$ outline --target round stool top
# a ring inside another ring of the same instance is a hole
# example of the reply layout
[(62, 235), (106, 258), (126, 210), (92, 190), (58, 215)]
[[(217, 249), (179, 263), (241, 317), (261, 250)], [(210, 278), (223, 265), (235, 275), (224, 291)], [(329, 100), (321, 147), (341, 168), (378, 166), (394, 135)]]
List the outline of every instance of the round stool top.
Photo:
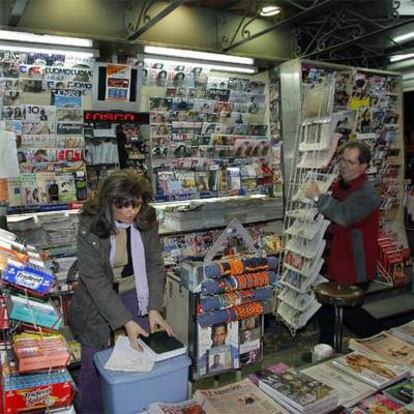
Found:
[(363, 303), (364, 297), (364, 291), (360, 288), (354, 285), (341, 285), (334, 282), (324, 282), (315, 287), (314, 291), (316, 299), (321, 303), (325, 304), (341, 306), (357, 306)]

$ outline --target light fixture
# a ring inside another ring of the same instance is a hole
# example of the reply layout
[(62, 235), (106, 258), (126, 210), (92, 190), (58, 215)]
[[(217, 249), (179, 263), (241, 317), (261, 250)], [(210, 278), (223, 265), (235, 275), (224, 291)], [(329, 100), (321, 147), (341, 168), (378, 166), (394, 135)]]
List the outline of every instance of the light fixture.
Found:
[(407, 59), (412, 58), (414, 57), (414, 53), (405, 53), (407, 54), (402, 54), (390, 56), (390, 61), (392, 62), (396, 62)]
[(174, 60), (158, 58), (153, 56), (144, 56), (144, 62), (150, 65), (157, 63), (163, 63), (169, 65), (182, 65), (186, 63), (194, 64), (204, 68), (206, 70), (210, 70), (236, 73), (253, 74), (257, 72), (257, 68), (255, 66), (227, 65), (220, 64), (220, 62), (217, 63), (211, 62), (206, 63), (198, 61), (192, 60)]
[(81, 58), (91, 58), (99, 56), (99, 50), (90, 48), (86, 48), (67, 46), (65, 47), (59, 46), (38, 44), (34, 43), (22, 43), (16, 42), (0, 41), (0, 50), (7, 51), (17, 52), (34, 53), (55, 54), (62, 55), (68, 55), (75, 56)]
[(280, 13), (281, 12), (281, 8), (278, 6), (267, 5), (267, 6), (262, 7), (259, 13), (261, 17), (269, 17), (274, 16)]
[(2, 30), (0, 30), (0, 40), (6, 40), (22, 42), (26, 42), (46, 44), (67, 46), (84, 47), (89, 48), (93, 46), (93, 41), (90, 39), (74, 37), (69, 37), (52, 35), (42, 34), (37, 34), (25, 32)]
[(186, 58), (205, 61), (210, 61), (228, 63), (226, 64), (232, 63), (246, 65), (254, 65), (254, 59), (250, 58), (242, 57), (220, 54), (179, 49), (161, 47), (149, 46), (144, 46), (144, 53), (165, 56), (182, 58)]
[(393, 40), (395, 42), (400, 43), (411, 39), (414, 38), (414, 32), (410, 32), (399, 36), (394, 37)]
[(409, 80), (414, 79), (414, 72), (409, 72), (411, 73), (406, 73), (402, 75), (403, 80)]

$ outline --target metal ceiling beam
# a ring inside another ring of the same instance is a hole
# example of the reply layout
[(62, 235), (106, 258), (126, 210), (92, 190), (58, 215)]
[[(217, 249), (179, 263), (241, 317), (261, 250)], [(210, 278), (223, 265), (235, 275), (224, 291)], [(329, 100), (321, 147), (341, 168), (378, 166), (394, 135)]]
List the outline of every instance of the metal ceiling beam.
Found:
[(332, 51), (334, 50), (343, 48), (359, 41), (366, 38), (386, 32), (386, 31), (398, 28), (407, 24), (414, 23), (414, 18), (406, 19), (407, 20), (400, 21), (396, 24), (392, 25), (367, 33), (345, 41), (338, 44), (330, 46), (322, 50), (318, 50), (299, 56), (302, 58), (308, 58), (317, 55)]
[(154, 17), (149, 20), (146, 24), (129, 35), (127, 39), (130, 41), (132, 41), (136, 39), (148, 30), (159, 22), (165, 17), (172, 12), (178, 7), (183, 4), (189, 0), (174, 0), (168, 5), (160, 12)]
[(290, 17), (280, 21), (272, 25), (266, 29), (254, 34), (247, 38), (239, 41), (228, 46), (222, 49), (226, 52), (257, 38), (273, 31), (287, 25), (298, 23), (310, 15), (327, 9), (335, 3), (335, 0), (324, 0), (314, 5), (302, 11), (301, 11)]
[(26, 9), (28, 4), (29, 0), (15, 0), (12, 5), (12, 7), (8, 20), (8, 26), (14, 27), (18, 26), (19, 23), (21, 18), (25, 12)]

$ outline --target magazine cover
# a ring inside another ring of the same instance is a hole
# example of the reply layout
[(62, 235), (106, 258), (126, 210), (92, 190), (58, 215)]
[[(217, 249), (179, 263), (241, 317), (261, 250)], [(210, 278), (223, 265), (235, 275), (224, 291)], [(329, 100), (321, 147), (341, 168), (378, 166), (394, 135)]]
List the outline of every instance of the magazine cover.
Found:
[[(203, 376), (210, 373), (210, 365), (214, 364), (216, 360), (220, 359), (213, 367), (213, 373), (217, 373), (228, 369), (239, 368), (239, 352), (238, 329), (238, 322), (232, 322), (230, 323), (222, 323), (216, 324), (210, 327), (202, 328), (198, 323), (198, 350), (197, 371), (199, 376)], [(218, 364), (222, 364), (220, 370)], [(215, 355), (220, 355), (220, 357), (215, 357)]]
[(300, 411), (304, 410), (308, 406), (316, 406), (316, 403), (323, 404), (327, 401), (337, 402), (338, 396), (337, 391), (331, 387), (322, 383), (295, 369), (290, 368), (285, 371), (278, 374), (266, 370), (258, 372), (259, 382), (259, 387), (266, 391), (270, 395), (284, 403)]
[(240, 362), (241, 366), (247, 365), (259, 362), (262, 358), (262, 338), (261, 315), (256, 317), (252, 317), (241, 321), (239, 321), (239, 338)]
[(57, 193), (56, 189), (57, 185), (57, 181), (55, 173), (37, 173), (38, 188), (39, 200), (39, 204), (47, 204), (58, 201), (58, 197), (56, 197)]
[(59, 193), (59, 201), (64, 202), (77, 201), (76, 192), (75, 179), (73, 174), (62, 174), (57, 176), (58, 189)]
[(402, 407), (402, 404), (390, 399), (385, 396), (381, 394), (376, 394), (370, 397), (369, 397), (357, 404), (356, 408), (360, 409), (364, 412), (373, 413), (390, 414), (395, 413), (398, 409)]
[(25, 121), (36, 122), (45, 121), (54, 122), (56, 119), (56, 108), (53, 106), (29, 105), (23, 105), (23, 118)]
[(27, 206), (39, 204), (38, 187), (37, 178), (36, 174), (32, 173), (22, 173), (20, 179), (21, 177), (21, 199), (23, 206)]
[(24, 120), (21, 124), (21, 133), (27, 135), (42, 135), (55, 134), (56, 130), (56, 124), (53, 122), (42, 122), (44, 121), (38, 122), (24, 122)]
[(22, 191), (21, 183), (21, 179), (20, 177), (18, 178), (11, 178), (7, 179), (7, 188), (8, 204), (10, 207), (14, 207), (22, 205), (23, 201), (22, 200), (22, 194), (21, 189)]
[(376, 354), (384, 359), (397, 365), (403, 365), (414, 366), (414, 346), (386, 332), (383, 332), (368, 338), (360, 339), (351, 338), (349, 346), (350, 348), (358, 352), (365, 354)]
[(405, 379), (383, 391), (385, 395), (404, 404), (414, 403), (414, 376), (409, 378)]
[(105, 100), (107, 101), (128, 102), (130, 97), (131, 72), (131, 68), (129, 65), (109, 64), (108, 63), (106, 73), (106, 93)]
[(201, 390), (197, 390), (195, 394), (195, 398), (201, 406), (205, 408), (206, 412), (210, 414), (249, 414), (253, 413), (258, 414), (288, 414), (288, 412), (265, 394), (248, 379), (243, 379), (245, 380), (216, 389)]
[(358, 379), (338, 370), (329, 362), (319, 363), (306, 369), (302, 370), (305, 374), (333, 388), (337, 391), (339, 396), (338, 403), (345, 407), (349, 407), (355, 404), (364, 398), (368, 397), (376, 392), (376, 388), (369, 385)]

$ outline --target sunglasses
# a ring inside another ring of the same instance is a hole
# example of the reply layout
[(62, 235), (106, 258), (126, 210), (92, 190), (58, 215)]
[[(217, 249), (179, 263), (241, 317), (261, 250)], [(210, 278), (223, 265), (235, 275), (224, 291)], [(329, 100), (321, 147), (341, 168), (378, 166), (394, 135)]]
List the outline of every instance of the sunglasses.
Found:
[(120, 208), (131, 208), (129, 207), (135, 208), (139, 208), (142, 206), (142, 202), (138, 201), (118, 201), (114, 203), (115, 207)]

